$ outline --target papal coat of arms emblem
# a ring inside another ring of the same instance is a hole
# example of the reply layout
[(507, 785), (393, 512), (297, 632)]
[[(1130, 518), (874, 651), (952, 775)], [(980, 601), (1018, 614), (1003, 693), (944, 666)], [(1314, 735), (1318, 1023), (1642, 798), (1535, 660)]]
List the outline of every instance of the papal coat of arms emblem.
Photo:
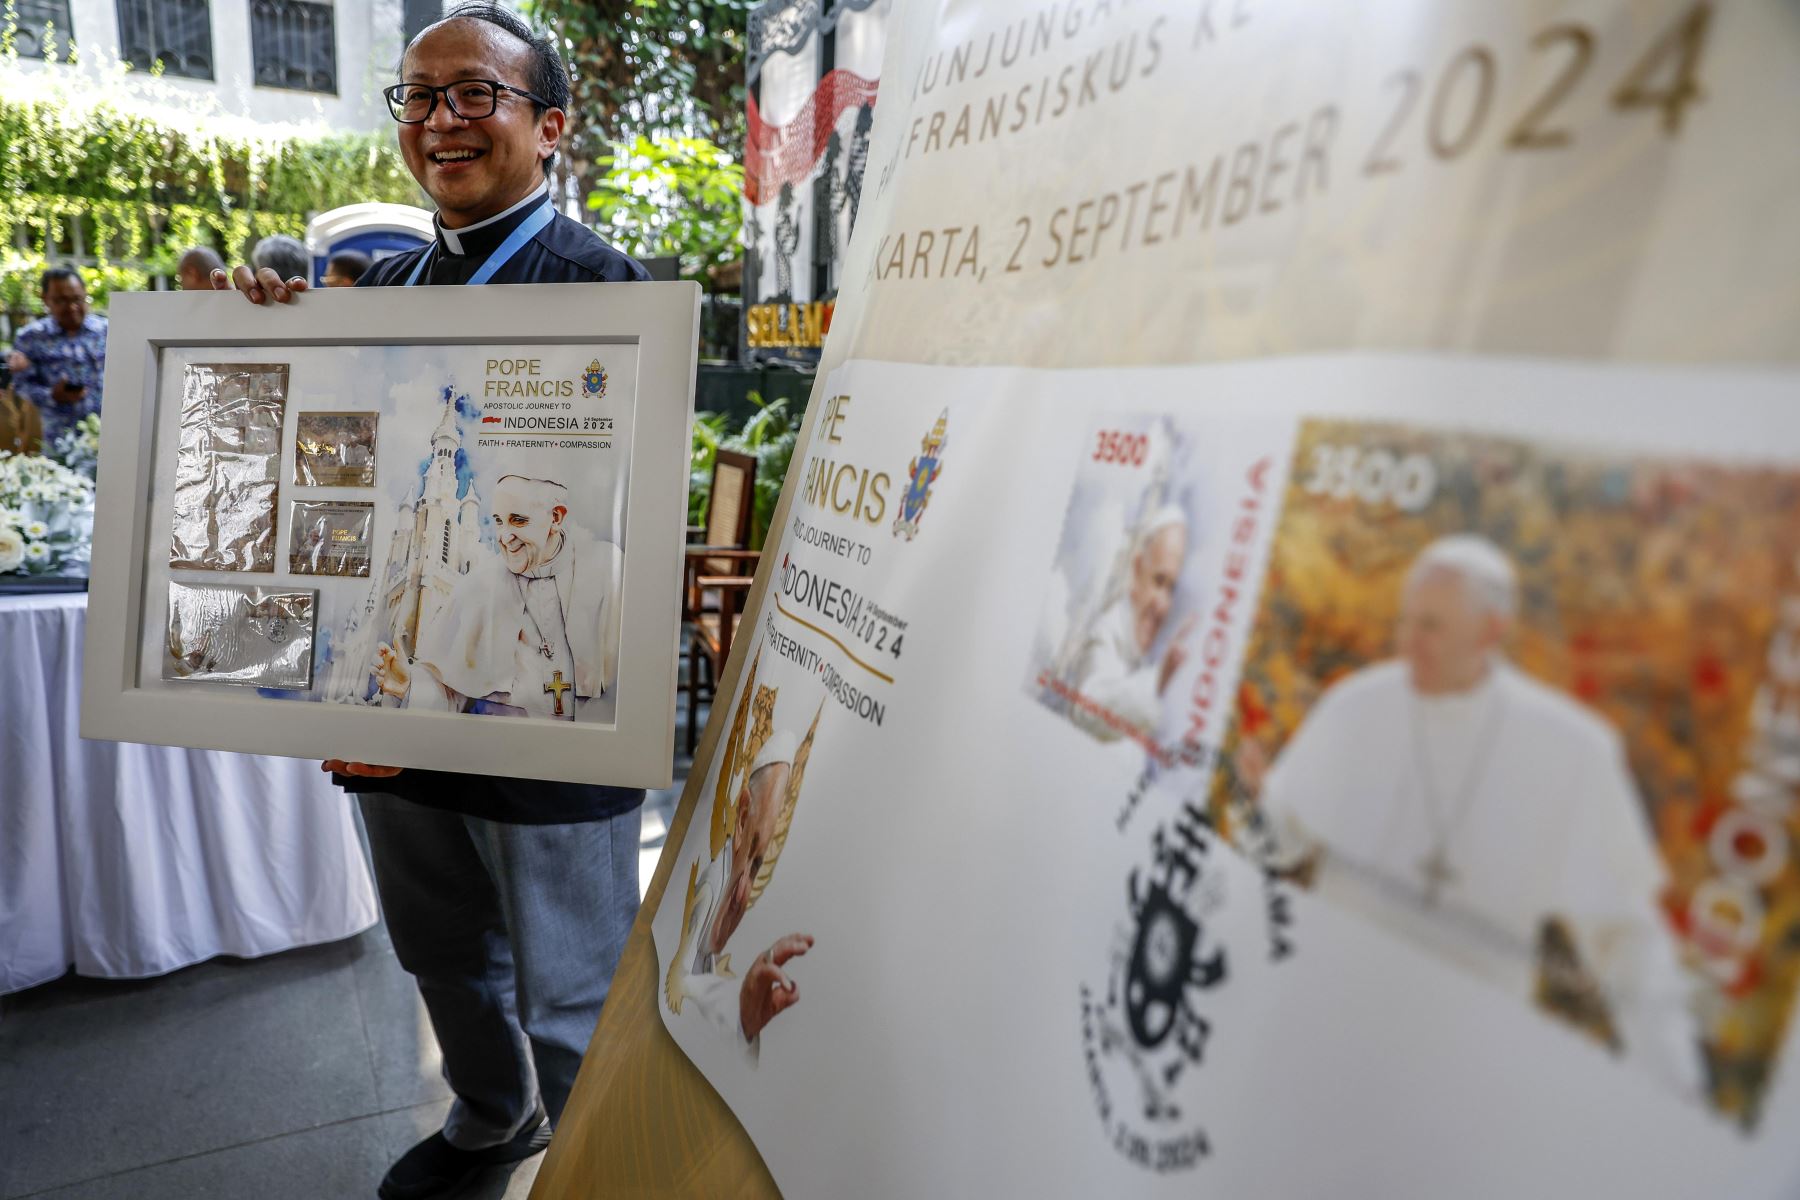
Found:
[(589, 396), (598, 397), (603, 397), (605, 393), (607, 384), (607, 376), (601, 365), (596, 358), (590, 364), (582, 376), (582, 382), (585, 393)]
[(930, 491), (942, 470), (942, 460), (947, 441), (946, 431), (947, 413), (946, 408), (940, 414), (932, 428), (921, 441), (921, 453), (913, 458), (909, 467), (909, 484), (900, 501), (900, 510), (893, 527), (894, 536), (904, 534), (908, 541), (914, 538), (930, 498)]

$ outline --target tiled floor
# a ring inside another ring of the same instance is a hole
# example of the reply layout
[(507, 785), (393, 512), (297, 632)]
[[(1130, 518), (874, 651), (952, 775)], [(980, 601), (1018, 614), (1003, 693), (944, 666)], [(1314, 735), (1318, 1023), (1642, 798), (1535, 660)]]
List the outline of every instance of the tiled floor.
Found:
[[(0, 1199), (85, 1200), (246, 1197), (256, 1200), (330, 1200), (371, 1197), (392, 1159), (439, 1126), (450, 1099), (417, 989), (398, 965), (383, 926), (346, 941), (250, 961), (220, 959), (143, 982), (95, 981), (72, 977), (0, 999)], [(641, 878), (646, 887), (686, 772), (683, 759), (673, 788), (652, 794), (644, 812)], [(525, 1198), (542, 1157), (483, 1175), (458, 1194), (464, 1200)]]

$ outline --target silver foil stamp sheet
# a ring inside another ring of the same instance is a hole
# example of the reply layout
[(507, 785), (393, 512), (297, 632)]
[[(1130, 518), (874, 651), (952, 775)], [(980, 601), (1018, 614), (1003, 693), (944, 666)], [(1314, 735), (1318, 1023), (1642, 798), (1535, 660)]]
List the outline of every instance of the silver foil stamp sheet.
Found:
[(287, 364), (191, 363), (185, 370), (177, 448), (170, 566), (187, 569), (270, 572), (274, 570), (281, 441), (289, 374)]
[(318, 591), (172, 582), (169, 586), (168, 628), (162, 678), (173, 681), (207, 681), (288, 690), (305, 690), (312, 682)]

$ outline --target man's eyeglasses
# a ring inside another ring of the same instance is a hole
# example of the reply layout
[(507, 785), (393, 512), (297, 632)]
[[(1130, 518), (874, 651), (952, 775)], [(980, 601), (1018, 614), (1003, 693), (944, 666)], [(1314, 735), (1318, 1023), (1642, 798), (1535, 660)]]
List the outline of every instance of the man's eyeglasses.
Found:
[(426, 122), (435, 110), (440, 96), (456, 116), (464, 120), (481, 120), (494, 114), (501, 91), (524, 96), (544, 108), (555, 107), (534, 93), (493, 80), (468, 79), (437, 87), (419, 84), (399, 84), (383, 90), (393, 116), (400, 123), (417, 124)]

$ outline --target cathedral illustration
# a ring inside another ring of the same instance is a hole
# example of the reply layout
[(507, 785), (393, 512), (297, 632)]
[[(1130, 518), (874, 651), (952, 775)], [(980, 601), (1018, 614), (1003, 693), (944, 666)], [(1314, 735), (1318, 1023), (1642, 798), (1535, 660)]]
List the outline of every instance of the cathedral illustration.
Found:
[(446, 395), (442, 415), (431, 437), (430, 454), (416, 498), (399, 508), (385, 568), (375, 577), (365, 602), (351, 617), (334, 648), (327, 698), (333, 701), (380, 704), (380, 696), (374, 693), (375, 651), (384, 642), (409, 659), (415, 654), (420, 628), (435, 619), (448, 603), (456, 580), (468, 572), (483, 550), (480, 497), (471, 478), (463, 490), (457, 463), (462, 444), (455, 398)]

